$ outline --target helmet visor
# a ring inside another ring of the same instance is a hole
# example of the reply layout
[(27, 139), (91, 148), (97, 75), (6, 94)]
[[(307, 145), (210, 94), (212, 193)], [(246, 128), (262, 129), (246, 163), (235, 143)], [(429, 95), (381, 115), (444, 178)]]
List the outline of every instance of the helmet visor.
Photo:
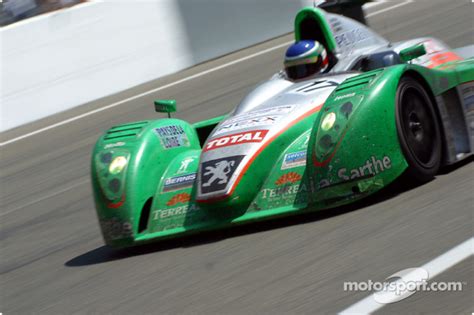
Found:
[(321, 58), (317, 58), (316, 62), (298, 64), (296, 65), (292, 65), (290, 64), (285, 67), (285, 70), (288, 77), (289, 78), (293, 80), (297, 80), (302, 79), (321, 72), (323, 68)]

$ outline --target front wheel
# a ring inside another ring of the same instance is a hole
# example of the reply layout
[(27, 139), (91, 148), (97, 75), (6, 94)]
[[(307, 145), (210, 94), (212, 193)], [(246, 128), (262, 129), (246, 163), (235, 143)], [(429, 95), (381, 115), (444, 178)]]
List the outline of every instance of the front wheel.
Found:
[(396, 120), (398, 137), (402, 151), (409, 166), (406, 175), (410, 179), (419, 182), (424, 182), (428, 181), (434, 177), (440, 167), (442, 150), (441, 136), (440, 129), (433, 103), (422, 85), (414, 79), (409, 77), (403, 77), (399, 84), (396, 97)]

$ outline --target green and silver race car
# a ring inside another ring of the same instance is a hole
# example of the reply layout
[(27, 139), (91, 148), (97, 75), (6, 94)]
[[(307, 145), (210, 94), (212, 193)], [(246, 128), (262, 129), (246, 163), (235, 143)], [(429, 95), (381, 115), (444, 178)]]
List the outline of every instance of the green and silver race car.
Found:
[[(271, 218), (332, 208), (351, 203), (368, 196), (388, 185), (403, 174), (420, 183), (433, 178), (441, 165), (452, 164), (470, 155), (473, 151), (474, 59), (464, 59), (439, 40), (432, 38), (422, 38), (396, 43), (390, 43), (363, 25), (346, 17), (328, 13), (318, 8), (306, 7), (298, 13), (295, 20), (295, 41), (312, 40), (322, 44), (329, 60), (328, 71), (303, 78), (294, 78), (282, 71), (258, 86), (229, 114), (193, 124), (182, 120), (169, 118), (135, 122), (112, 127), (98, 140), (92, 155), (91, 172), (97, 214), (106, 244), (116, 247), (124, 247)], [(176, 101), (159, 99), (155, 104), (155, 111), (169, 113), (176, 110)]]

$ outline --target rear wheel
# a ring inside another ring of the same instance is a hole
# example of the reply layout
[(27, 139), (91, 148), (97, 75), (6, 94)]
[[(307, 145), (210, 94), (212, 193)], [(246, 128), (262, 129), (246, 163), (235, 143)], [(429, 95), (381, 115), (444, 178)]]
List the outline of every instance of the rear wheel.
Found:
[(425, 182), (433, 178), (439, 169), (441, 161), (441, 150), (442, 146), (440, 129), (433, 103), (422, 85), (414, 79), (409, 77), (405, 77), (401, 79), (398, 87), (396, 99), (396, 119), (398, 136), (400, 144), (406, 160), (409, 165), (406, 175), (409, 179), (419, 182)]

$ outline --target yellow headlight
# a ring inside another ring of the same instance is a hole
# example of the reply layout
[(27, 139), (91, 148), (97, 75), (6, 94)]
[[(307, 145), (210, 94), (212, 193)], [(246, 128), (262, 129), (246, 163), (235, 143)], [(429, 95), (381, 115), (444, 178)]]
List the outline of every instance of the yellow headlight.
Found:
[(122, 156), (117, 156), (119, 157), (114, 158), (109, 167), (109, 173), (115, 175), (121, 172), (125, 167), (127, 163), (127, 161), (126, 157)]
[(321, 124), (321, 127), (323, 131), (326, 131), (330, 129), (334, 126), (336, 119), (336, 114), (333, 112), (329, 112), (324, 118)]

